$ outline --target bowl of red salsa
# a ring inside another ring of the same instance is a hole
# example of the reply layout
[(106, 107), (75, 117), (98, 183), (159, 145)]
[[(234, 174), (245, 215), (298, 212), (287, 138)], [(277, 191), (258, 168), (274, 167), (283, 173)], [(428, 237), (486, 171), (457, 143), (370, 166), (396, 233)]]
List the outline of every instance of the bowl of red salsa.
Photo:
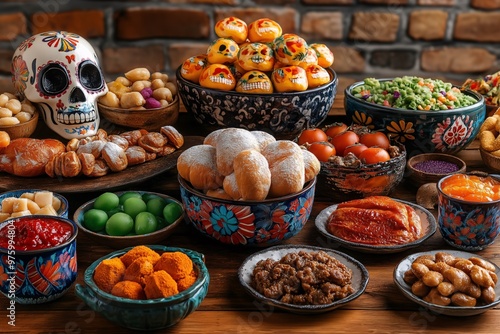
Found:
[(32, 215), (8, 219), (0, 224), (0, 290), (8, 298), (20, 304), (38, 304), (48, 302), (57, 299), (67, 292), (76, 279), (77, 275), (76, 239), (78, 231), (76, 224), (71, 220), (59, 216), (37, 215)]

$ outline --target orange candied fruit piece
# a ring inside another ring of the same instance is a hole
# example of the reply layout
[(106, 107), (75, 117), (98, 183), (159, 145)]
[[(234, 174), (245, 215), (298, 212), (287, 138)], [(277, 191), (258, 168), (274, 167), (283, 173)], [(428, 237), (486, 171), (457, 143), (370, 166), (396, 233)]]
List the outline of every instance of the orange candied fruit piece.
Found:
[(500, 183), (492, 177), (481, 177), (476, 175), (454, 174), (454, 175), (443, 181), (441, 187), (443, 193), (455, 198), (467, 201), (476, 202), (488, 202), (500, 199)]

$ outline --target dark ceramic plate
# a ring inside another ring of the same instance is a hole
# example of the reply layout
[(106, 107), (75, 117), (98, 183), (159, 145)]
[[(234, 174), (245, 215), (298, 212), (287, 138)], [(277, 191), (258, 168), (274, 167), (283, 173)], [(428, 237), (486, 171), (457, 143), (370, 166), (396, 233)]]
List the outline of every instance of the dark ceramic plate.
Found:
[(402, 200), (394, 199), (399, 202), (409, 205), (414, 209), (420, 218), (423, 232), (420, 238), (412, 242), (399, 245), (371, 245), (347, 241), (334, 235), (327, 231), (326, 226), (328, 218), (332, 212), (336, 210), (338, 204), (330, 206), (322, 210), (316, 217), (315, 222), (316, 227), (320, 233), (328, 239), (346, 248), (362, 252), (375, 253), (395, 253), (404, 251), (418, 246), (433, 235), (436, 231), (437, 225), (435, 217), (426, 209), (416, 204)]
[[(366, 268), (360, 262), (349, 256), (339, 251), (318, 247), (303, 245), (281, 245), (268, 248), (253, 254), (244, 260), (238, 271), (238, 275), (240, 282), (245, 289), (251, 296), (268, 305), (294, 313), (300, 314), (319, 313), (330, 311), (342, 306), (358, 298), (365, 290), (369, 280), (369, 274)], [(352, 270), (352, 286), (354, 289), (354, 293), (345, 298), (323, 305), (299, 305), (284, 303), (274, 299), (266, 297), (255, 290), (251, 285), (252, 274), (255, 266), (260, 260), (271, 258), (275, 260), (279, 260), (286, 254), (301, 251), (312, 252), (325, 251)]]
[(420, 256), (428, 254), (433, 255), (439, 252), (445, 252), (457, 257), (467, 258), (474, 257), (480, 258), (491, 263), (495, 266), (495, 272), (497, 276), (500, 275), (500, 269), (496, 264), (489, 260), (481, 257), (476, 254), (454, 250), (434, 250), (432, 251), (417, 253), (410, 255), (403, 259), (395, 268), (393, 274), (394, 282), (400, 291), (408, 298), (418, 304), (438, 314), (453, 316), (470, 316), (480, 314), (500, 304), (500, 284), (497, 283), (495, 287), (495, 292), (496, 296), (494, 302), (490, 304), (472, 307), (446, 306), (442, 306), (429, 303), (411, 293), (411, 287), (403, 280), (404, 273), (408, 270), (415, 259)]

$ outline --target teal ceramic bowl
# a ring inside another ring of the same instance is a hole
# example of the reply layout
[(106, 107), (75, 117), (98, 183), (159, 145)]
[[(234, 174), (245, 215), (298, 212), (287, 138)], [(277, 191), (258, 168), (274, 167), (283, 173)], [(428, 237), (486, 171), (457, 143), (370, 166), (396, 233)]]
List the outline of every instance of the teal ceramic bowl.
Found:
[[(486, 116), (486, 109), (484, 98), (481, 94), (467, 90), (462, 92), (472, 97), (478, 101), (470, 106), (460, 108), (436, 111), (411, 110), (389, 107), (365, 101), (354, 96), (352, 92), (357, 87), (363, 85), (363, 81), (352, 84), (345, 89), (345, 109), (348, 123), (353, 123), (366, 126), (373, 130), (382, 130), (393, 139), (405, 145), (408, 157), (423, 153), (440, 153), (455, 154), (469, 145), (475, 138)], [(393, 79), (378, 79), (382, 82), (389, 81)]]
[(136, 331), (158, 330), (173, 326), (195, 311), (207, 295), (210, 277), (204, 262), (204, 255), (193, 250), (159, 245), (148, 245), (148, 247), (160, 253), (167, 252), (182, 252), (189, 256), (193, 262), (198, 278), (191, 287), (171, 297), (146, 300), (136, 300), (117, 297), (98, 288), (93, 279), (94, 270), (102, 260), (123, 255), (133, 247), (112, 252), (92, 263), (86, 270), (84, 274), (84, 285), (76, 284), (75, 289), (76, 295), (80, 298), (93, 310), (117, 325)]
[[(30, 194), (42, 191), (46, 191), (47, 190), (35, 189), (17, 189), (19, 190), (14, 190), (6, 192), (0, 194), (0, 208), (2, 202), (5, 198), (14, 197), (18, 198), (22, 195), (28, 193)], [(60, 194), (53, 192), (53, 196), (59, 200), (60, 204), (59, 208), (57, 210), (57, 215), (64, 218), (68, 218), (68, 212), (69, 206), (68, 202), (66, 198)]]

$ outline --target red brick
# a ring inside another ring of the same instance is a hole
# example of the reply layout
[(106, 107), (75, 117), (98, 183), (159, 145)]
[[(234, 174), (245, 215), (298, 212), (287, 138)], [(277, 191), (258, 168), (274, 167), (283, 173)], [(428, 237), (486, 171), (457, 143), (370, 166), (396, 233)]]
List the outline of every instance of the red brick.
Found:
[(343, 17), (341, 12), (308, 12), (302, 15), (301, 35), (308, 41), (321, 39), (340, 40), (343, 38), (343, 26), (342, 19)]
[(66, 31), (78, 34), (85, 38), (103, 37), (105, 34), (105, 16), (103, 11), (99, 10), (88, 10), (86, 11), (51, 12), (53, 13), (43, 12), (38, 12), (33, 14), (30, 19), (32, 24), (32, 28), (33, 34), (36, 34), (47, 31), (58, 30)]
[(477, 73), (486, 72), (492, 69), (495, 64), (496, 56), (485, 49), (479, 48), (472, 48), (446, 47), (445, 48), (433, 49), (427, 49), (421, 52), (421, 69), (425, 71), (432, 72), (470, 73)]
[(10, 76), (0, 76), (0, 92), (4, 92), (15, 93), (15, 90), (13, 85), (12, 80)]
[(500, 42), (500, 12), (494, 12), (489, 13), (479, 12), (471, 12), (469, 13), (462, 13), (457, 15), (454, 28), (453, 37), (459, 40), (464, 40), (478, 42)]
[(124, 40), (136, 40), (152, 38), (177, 38), (200, 39), (209, 37), (211, 28), (210, 25), (210, 19), (206, 11), (201, 10), (183, 9), (157, 8), (140, 8), (134, 7), (118, 12), (115, 16), (116, 38)]
[(389, 5), (391, 6), (398, 5), (406, 5), (408, 4), (408, 0), (361, 0), (358, 2), (362, 3), (371, 4)]
[(185, 4), (186, 2), (194, 4), (203, 4), (222, 5), (237, 5), (238, 1), (239, 0), (187, 0), (189, 1), (183, 0), (170, 0), (167, 2), (172, 3), (176, 3)]
[(354, 0), (302, 0), (302, 3), (310, 5), (350, 5), (354, 3)]
[(275, 6), (280, 5), (293, 4), (298, 0), (254, 0), (253, 2), (257, 5), (273, 5)]
[(471, 7), (477, 8), (480, 9), (500, 9), (500, 0), (471, 0), (471, 4), (470, 2)]
[(122, 74), (134, 68), (141, 67), (145, 67), (152, 71), (164, 71), (165, 58), (164, 53), (164, 47), (161, 45), (148, 45), (150, 46), (132, 47), (106, 48), (103, 51), (103, 56), (101, 61), (104, 73), (107, 75), (114, 74)]
[(335, 46), (329, 45), (334, 55), (334, 62), (332, 68), (338, 73), (360, 73), (364, 72), (365, 68), (365, 60), (362, 54), (357, 50), (353, 48), (341, 46)]
[(21, 13), (11, 13), (9, 14), (0, 15), (0, 41), (10, 41), (16, 39), (19, 35), (23, 35), (27, 34), (27, 26), (26, 17)]
[(455, 4), (455, 0), (418, 0), (417, 4), (423, 6), (454, 6)]
[(0, 49), (0, 73), (9, 74), (10, 74), (12, 58), (14, 51), (2, 49), (1, 51)]
[(208, 46), (209, 48), (209, 43), (196, 43), (198, 44), (190, 43), (174, 43), (169, 46), (168, 51), (169, 65), (171, 70), (174, 71), (187, 59), (193, 56), (199, 55), (205, 53), (206, 53)]
[(290, 33), (298, 33), (297, 28), (295, 24), (296, 18), (299, 15), (296, 10), (289, 8), (257, 8), (253, 7), (251, 8), (218, 9), (214, 9), (214, 21), (216, 22), (226, 17), (233, 16), (240, 18), (248, 24), (258, 19), (266, 17), (278, 22), (282, 28), (283, 32)]
[(413, 11), (410, 15), (409, 19), (408, 34), (412, 39), (431, 40), (440, 40), (445, 39), (448, 16), (447, 12), (439, 10), (421, 10), (417, 11)]
[(351, 28), (350, 26), (349, 38), (353, 40), (369, 41), (374, 42), (393, 42), (396, 40), (399, 27), (400, 19), (399, 15), (391, 13), (381, 12), (358, 12), (353, 14)]

